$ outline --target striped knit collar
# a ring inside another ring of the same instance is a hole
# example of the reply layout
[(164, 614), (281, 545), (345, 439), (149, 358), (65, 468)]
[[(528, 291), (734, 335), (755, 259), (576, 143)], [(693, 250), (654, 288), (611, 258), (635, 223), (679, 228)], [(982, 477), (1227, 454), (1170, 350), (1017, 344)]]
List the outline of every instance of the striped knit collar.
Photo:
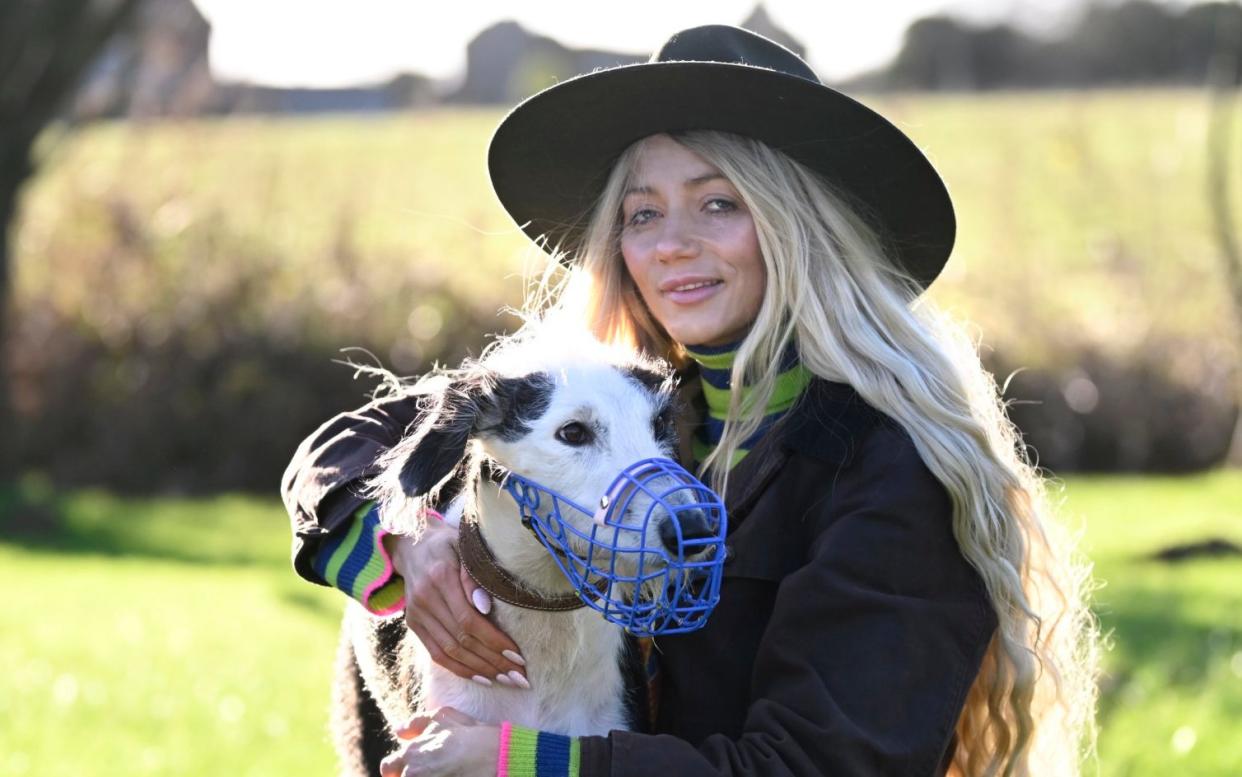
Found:
[[(693, 442), (694, 459), (702, 462), (720, 441), (728, 413), (732, 392), (731, 371), (740, 342), (719, 346), (695, 346), (686, 348), (688, 354), (699, 366), (703, 392), (707, 407), (707, 415)], [(730, 466), (736, 465), (762, 436), (794, 405), (812, 379), (813, 374), (799, 362), (796, 345), (792, 344), (783, 354), (774, 392), (766, 406), (763, 420), (759, 428), (736, 452)], [(744, 385), (741, 389), (741, 400), (744, 407), (751, 393), (750, 387)]]

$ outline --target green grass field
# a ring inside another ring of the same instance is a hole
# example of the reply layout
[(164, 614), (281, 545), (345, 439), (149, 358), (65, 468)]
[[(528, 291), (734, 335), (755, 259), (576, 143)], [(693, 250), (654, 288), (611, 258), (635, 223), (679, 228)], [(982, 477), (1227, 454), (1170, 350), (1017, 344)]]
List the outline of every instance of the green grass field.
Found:
[[(0, 586), (11, 594), (0, 618), (0, 775), (66, 772), (77, 775), (332, 775), (335, 766), (326, 731), (328, 688), (341, 598), (297, 580), (287, 564), (287, 530), (283, 510), (271, 501), (234, 497), (197, 501), (169, 499), (125, 500), (86, 491), (60, 501), (63, 529), (51, 539), (16, 541), (10, 525), (0, 523)], [(1242, 772), (1242, 741), (1236, 735), (1242, 704), (1242, 558), (1197, 560), (1171, 565), (1148, 559), (1150, 552), (1172, 544), (1219, 536), (1242, 544), (1242, 472), (1181, 478), (1073, 478), (1066, 485), (1064, 513), (1087, 527), (1084, 540), (1105, 586), (1097, 594), (1097, 609), (1111, 641), (1102, 701), (1101, 774), (1111, 777), (1234, 777)]]

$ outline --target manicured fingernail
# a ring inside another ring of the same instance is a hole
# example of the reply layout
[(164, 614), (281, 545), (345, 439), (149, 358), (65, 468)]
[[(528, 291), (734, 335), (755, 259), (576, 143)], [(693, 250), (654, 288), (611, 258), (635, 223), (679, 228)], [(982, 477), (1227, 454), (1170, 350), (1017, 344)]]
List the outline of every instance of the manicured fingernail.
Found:
[(511, 661), (521, 666), (525, 666), (526, 663), (522, 656), (513, 651), (507, 649), (502, 651), (502, 655)]
[(474, 675), (471, 679), (475, 682), (481, 685), (489, 687), (493, 685), (492, 681), (485, 677), (480, 675)]
[(508, 687), (512, 687), (514, 684), (513, 680), (506, 674), (498, 674), (496, 677), (496, 681), (502, 685)]
[(418, 723), (424, 719), (425, 715), (415, 715), (409, 719), (401, 726), (401, 730), (408, 730), (414, 727)]
[(519, 672), (515, 670), (508, 673), (508, 677), (517, 685), (525, 689), (530, 689), (531, 685), (526, 678)]
[(491, 607), (491, 601), (489, 596), (482, 588), (474, 590), (471, 597), (474, 605), (478, 611), (485, 615), (490, 613)]

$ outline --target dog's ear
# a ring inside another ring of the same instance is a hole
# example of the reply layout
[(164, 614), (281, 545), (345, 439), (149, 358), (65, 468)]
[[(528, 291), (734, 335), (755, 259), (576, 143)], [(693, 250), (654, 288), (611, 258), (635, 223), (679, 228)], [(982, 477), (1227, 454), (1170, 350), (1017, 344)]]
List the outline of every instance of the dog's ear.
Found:
[(467, 444), (476, 424), (479, 407), (475, 398), (477, 381), (472, 377), (449, 383), (426, 413), (414, 434), (406, 437), (392, 449), (386, 457), (390, 463), (399, 464), (398, 482), (406, 496), (422, 496), (435, 490), (451, 475), (464, 458)]
[(464, 460), (467, 443), (474, 435), (488, 435), (510, 441), (517, 439), (530, 431), (528, 423), (546, 410), (550, 401), (551, 379), (540, 373), (519, 377), (502, 377), (489, 370), (477, 368), (447, 384), (426, 414), (415, 433), (404, 439), (384, 457), (384, 469), (399, 467), (397, 478), (401, 491), (408, 496), (420, 496), (436, 491)]

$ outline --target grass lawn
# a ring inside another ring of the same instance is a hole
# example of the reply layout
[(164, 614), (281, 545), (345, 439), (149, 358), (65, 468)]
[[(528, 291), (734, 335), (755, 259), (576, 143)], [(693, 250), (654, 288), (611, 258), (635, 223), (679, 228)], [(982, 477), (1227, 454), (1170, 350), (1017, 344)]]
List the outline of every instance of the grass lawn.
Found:
[[(247, 498), (125, 500), (85, 491), (62, 500), (63, 530), (50, 540), (24, 538), (11, 513), (0, 512), (0, 587), (11, 593), (0, 619), (0, 775), (66, 772), (77, 775), (333, 775), (335, 766), (326, 730), (328, 687), (340, 600), (336, 594), (299, 582), (288, 567), (284, 512), (273, 501)], [(1099, 613), (1112, 642), (1102, 704), (1101, 773), (1113, 777), (1242, 774), (1242, 740), (1235, 735), (1242, 713), (1242, 560), (1237, 556), (1169, 564), (1148, 559), (1150, 552), (1171, 544), (1219, 536), (1242, 544), (1242, 473), (1219, 473), (1188, 478), (1071, 478), (1066, 485), (1065, 513), (1086, 523), (1085, 541), (1105, 585), (1097, 595)]]
[(326, 711), (340, 601), (332, 592), (299, 582), (288, 568), (283, 510), (271, 501), (229, 497), (202, 501), (160, 500), (127, 501), (85, 492), (66, 501), (67, 531), (50, 546), (0, 543), (0, 580), (13, 593), (0, 615), (0, 667), (0, 774), (17, 775), (60, 771), (85, 775), (330, 775), (334, 773)]
[(1242, 546), (1242, 472), (1182, 478), (1127, 479), (1096, 477), (1069, 479), (1066, 488), (1066, 511), (1086, 523), (1085, 544), (1104, 586), (1096, 593), (1096, 610), (1113, 646), (1106, 656), (1101, 704), (1100, 773), (1112, 777), (1145, 777), (1152, 775), (1236, 776), (1242, 774), (1242, 738), (1237, 735), (1242, 713), (1242, 557), (1202, 558), (1171, 564), (1149, 558), (1153, 550), (1218, 537)]

